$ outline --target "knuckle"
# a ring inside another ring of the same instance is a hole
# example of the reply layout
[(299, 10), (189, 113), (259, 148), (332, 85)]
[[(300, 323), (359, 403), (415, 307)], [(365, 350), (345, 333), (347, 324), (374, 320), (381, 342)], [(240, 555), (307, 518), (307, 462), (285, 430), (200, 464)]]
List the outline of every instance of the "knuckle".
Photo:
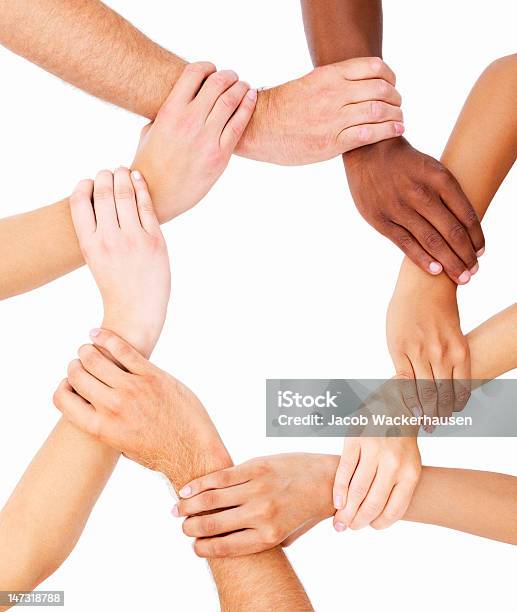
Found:
[(468, 236), (466, 230), (464, 226), (460, 224), (454, 224), (449, 231), (449, 237), (451, 241), (456, 242), (462, 242), (466, 240)]
[(208, 509), (209, 508), (214, 508), (218, 507), (219, 501), (219, 494), (214, 491), (207, 491), (203, 496), (202, 503), (203, 501), (203, 506)]
[(367, 488), (365, 485), (359, 484), (352, 484), (350, 487), (349, 492), (351, 497), (359, 499), (363, 499), (367, 492)]
[[(221, 541), (215, 541), (209, 544), (209, 548), (207, 552), (207, 556), (212, 557), (225, 557), (228, 553), (228, 549), (226, 544)], [(217, 538), (216, 540), (221, 540)]]
[(382, 111), (383, 107), (382, 103), (374, 100), (369, 102), (369, 116), (373, 118), (378, 118), (382, 115)]
[(89, 345), (84, 345), (78, 350), (79, 357), (83, 365), (90, 366), (94, 366), (98, 363), (99, 359), (99, 354), (97, 350), (93, 346)]
[(478, 216), (476, 212), (472, 206), (469, 206), (463, 218), (465, 224), (468, 229), (471, 229), (480, 225), (480, 221)]
[(269, 546), (273, 546), (277, 544), (279, 540), (279, 531), (276, 526), (269, 526), (264, 529), (262, 537), (264, 544)]
[(200, 525), (201, 531), (206, 534), (216, 533), (218, 529), (219, 525), (218, 521), (212, 517), (206, 517), (202, 519)]
[(423, 385), (421, 389), (422, 397), (424, 401), (431, 402), (435, 401), (437, 397), (437, 392), (435, 388), (429, 385)]
[(438, 251), (443, 250), (445, 244), (443, 239), (437, 232), (433, 231), (429, 231), (424, 233), (423, 240), (424, 243), (427, 248), (433, 251)]
[(212, 72), (216, 70), (215, 65), (210, 62), (199, 61), (201, 62), (196, 62), (190, 63), (185, 67), (184, 72), (191, 73), (204, 73), (210, 71)]
[(113, 196), (113, 190), (109, 188), (101, 187), (95, 187), (94, 190), (94, 198), (97, 200), (104, 200), (111, 199)]
[(134, 196), (134, 192), (128, 187), (120, 187), (116, 189), (115, 188), (114, 194), (116, 199), (123, 200), (132, 199)]

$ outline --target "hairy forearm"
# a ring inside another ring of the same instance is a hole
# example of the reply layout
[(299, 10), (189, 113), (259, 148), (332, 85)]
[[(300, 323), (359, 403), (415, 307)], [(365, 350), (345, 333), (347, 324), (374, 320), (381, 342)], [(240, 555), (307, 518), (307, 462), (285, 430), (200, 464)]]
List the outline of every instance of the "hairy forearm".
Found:
[(98, 0), (0, 0), (0, 42), (15, 53), (24, 57), (66, 81), (100, 98), (150, 118), (154, 117), (182, 70), (186, 62), (153, 42), (122, 17)]
[(117, 462), (118, 453), (92, 439), (72, 426), (62, 418), (31, 463), (0, 514), (0, 590), (32, 590), (59, 567), (72, 551), (98, 498)]
[[(295, 610), (302, 612), (313, 610), (304, 589), (281, 548), (271, 550), (257, 554), (235, 558), (213, 559), (208, 562), (217, 586), (222, 612), (237, 612), (241, 610), (252, 612), (268, 612), (273, 609), (288, 612)], [(177, 491), (188, 482), (207, 473), (223, 469), (232, 465), (231, 459), (219, 438), (214, 436), (214, 443), (212, 447), (197, 448), (195, 444), (188, 444), (177, 453), (165, 473)]]
[(311, 0), (301, 0), (306, 37), (314, 65), (318, 66), (358, 57), (382, 56), (382, 0), (319, 0), (315, 2)]

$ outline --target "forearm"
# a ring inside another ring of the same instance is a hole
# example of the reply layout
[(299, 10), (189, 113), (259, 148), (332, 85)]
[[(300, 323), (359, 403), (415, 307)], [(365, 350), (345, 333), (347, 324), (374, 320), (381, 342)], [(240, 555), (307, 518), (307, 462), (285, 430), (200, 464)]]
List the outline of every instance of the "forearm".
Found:
[(324, 65), (357, 57), (382, 57), (382, 0), (320, 0), (316, 2), (312, 0), (301, 0), (302, 10), (306, 36), (314, 66)]
[[(210, 568), (217, 586), (222, 612), (237, 612), (241, 610), (252, 612), (268, 612), (273, 609), (288, 612), (295, 610), (302, 612), (313, 609), (300, 582), (285, 555), (279, 547), (262, 553), (234, 558), (213, 559), (209, 561)], [(166, 474), (177, 491), (185, 484), (204, 474), (226, 468), (232, 465), (232, 460), (218, 437), (214, 441), (213, 447), (196, 448), (196, 445), (190, 444), (184, 448), (182, 453), (177, 453), (178, 461), (174, 460)]]
[(118, 453), (92, 439), (72, 426), (62, 418), (31, 463), (0, 514), (0, 590), (32, 590), (59, 567), (72, 551), (98, 498), (117, 462)]
[(179, 76), (186, 62), (153, 42), (122, 17), (98, 0), (0, 0), (0, 42), (12, 51), (91, 94), (139, 114), (153, 119)]
[[(442, 155), (442, 163), (449, 169), (459, 182), (464, 192), (471, 202), (480, 219), (483, 218), (496, 192), (515, 161), (517, 152), (517, 117), (514, 111), (515, 99), (517, 95), (517, 54), (497, 61), (487, 68), (474, 86), (464, 106)], [(428, 289), (438, 293), (455, 294), (457, 286), (444, 274), (433, 278), (421, 270), (406, 257), (402, 265), (398, 282), (409, 287), (421, 287), (422, 291)]]
[(26, 213), (0, 220), (0, 243), (2, 244), (3, 256), (0, 262), (0, 299), (4, 299), (33, 289), (49, 282), (79, 267), (84, 263), (71, 219), (68, 198), (55, 204)]

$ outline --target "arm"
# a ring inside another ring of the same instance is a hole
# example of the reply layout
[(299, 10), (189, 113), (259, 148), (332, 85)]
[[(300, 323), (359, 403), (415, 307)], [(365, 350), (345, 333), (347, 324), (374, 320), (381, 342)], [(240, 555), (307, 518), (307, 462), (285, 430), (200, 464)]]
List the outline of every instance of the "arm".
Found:
[[(0, 42), (11, 50), (91, 94), (153, 119), (186, 65), (185, 61), (156, 44), (116, 13), (98, 0), (0, 0)], [(367, 112), (367, 117), (355, 115), (352, 123), (339, 112), (342, 82), (339, 74), (321, 70), (260, 93), (258, 97), (256, 111), (237, 148), (239, 154), (259, 160), (285, 164), (301, 164), (324, 160), (342, 153), (352, 147), (392, 137), (403, 130), (393, 123), (401, 121), (395, 111), (379, 106), (375, 113)], [(389, 122), (381, 128), (371, 125), (353, 138), (358, 129), (352, 131), (349, 138), (337, 137), (341, 131), (362, 123), (375, 124)], [(377, 92), (375, 100), (385, 99)], [(337, 104), (328, 105), (333, 98)]]
[[(143, 174), (148, 182), (158, 218), (164, 222), (193, 207), (208, 191), (224, 170), (237, 143), (253, 112), (256, 93), (229, 71), (216, 72), (212, 64), (202, 62), (190, 65), (184, 72), (152, 125), (145, 128), (132, 166)], [(0, 262), (0, 300), (38, 287), (83, 265), (84, 260), (70, 214), (70, 203), (68, 198), (57, 203), (31, 212), (0, 220), (0, 239), (3, 249), (3, 256)], [(198, 123), (195, 129), (190, 123), (194, 120)]]
[[(126, 343), (110, 332), (102, 330), (92, 338), (95, 346), (83, 347), (80, 368), (73, 371), (69, 380), (74, 388), (80, 388), (80, 395), (74, 394), (65, 380), (55, 394), (55, 405), (78, 427), (148, 468), (164, 472), (177, 491), (183, 488), (188, 480), (211, 471), (231, 466), (231, 460), (214, 426), (202, 404), (191, 391), (171, 376), (152, 365)], [(302, 586), (281, 550), (275, 549), (259, 554), (237, 559), (211, 559), (210, 565), (218, 590), (222, 609), (226, 611), (306, 610), (312, 609)], [(122, 367), (118, 369), (102, 352), (110, 353)]]
[[(469, 280), (477, 260), (477, 252), (485, 245), (480, 225), (471, 205), (455, 179), (440, 163), (412, 148), (404, 138), (400, 137), (370, 146), (359, 148), (344, 154), (344, 162), (351, 191), (359, 211), (372, 226), (395, 243), (426, 273), (439, 274), (443, 268), (454, 282), (462, 284)], [(322, 0), (318, 2), (301, 0), (307, 39), (314, 63), (319, 65), (365, 55), (382, 55), (382, 2), (378, 0)], [(376, 189), (382, 183), (383, 190)]]
[[(213, 473), (189, 483), (172, 514), (185, 517), (184, 530), (186, 534), (197, 538), (195, 546), (198, 554), (207, 557), (213, 555), (215, 543), (220, 554), (237, 555), (267, 549), (280, 543), (289, 544), (318, 522), (334, 515), (333, 484), (340, 458), (332, 455), (317, 455), (300, 453), (279, 455), (255, 459), (236, 467)], [(515, 510), (517, 499), (517, 477), (478, 471), (425, 467), (403, 519), (434, 524), (517, 545), (517, 521)], [(472, 357), (473, 376), (480, 380), (490, 379), (517, 367), (517, 305), (513, 305), (473, 330), (468, 336)], [(387, 527), (391, 522), (388, 516), (373, 522), (372, 526), (379, 529)], [(243, 530), (228, 536), (214, 538), (214, 535)]]
[[(426, 414), (450, 414), (451, 409), (461, 410), (468, 398), (460, 381), (471, 379), (468, 345), (461, 330), (456, 293), (456, 285), (443, 275), (432, 279), (406, 258), (402, 265), (393, 297), (388, 310), (387, 325), (388, 346), (398, 375), (421, 380), (421, 391), (427, 385), (427, 394), (421, 393), (422, 408)], [(517, 154), (517, 116), (514, 102), (517, 95), (517, 54), (496, 61), (483, 73), (469, 95), (445, 149), (442, 160), (458, 179), (481, 219), (484, 215), (499, 186), (514, 162)], [(432, 378), (460, 382), (454, 384), (455, 401), (452, 406), (448, 400), (439, 398)], [(432, 385), (425, 383), (426, 379), (432, 381)]]
[[(105, 315), (103, 324), (124, 334), (145, 354), (150, 355), (163, 325), (169, 295), (170, 273), (166, 247), (143, 180), (132, 181), (127, 170), (119, 169), (114, 177), (108, 171), (100, 172), (95, 184), (96, 194), (103, 193), (104, 197), (95, 199), (95, 216), (91, 203), (92, 181), (82, 181), (71, 199), (74, 219), (86, 257), (94, 273), (103, 297)], [(116, 464), (119, 454), (61, 419), (23, 476), (0, 515), (0, 549), (7, 552), (0, 557), (0, 590), (31, 590), (58, 568), (71, 552), (84, 527), (96, 501)], [(132, 273), (130, 283), (119, 280), (129, 268)], [(75, 376), (79, 365), (75, 361), (70, 368), (70, 377)], [(114, 187), (117, 194), (126, 194), (114, 200)], [(115, 228), (116, 210), (119, 220)], [(153, 312), (153, 318), (148, 317), (148, 312)]]

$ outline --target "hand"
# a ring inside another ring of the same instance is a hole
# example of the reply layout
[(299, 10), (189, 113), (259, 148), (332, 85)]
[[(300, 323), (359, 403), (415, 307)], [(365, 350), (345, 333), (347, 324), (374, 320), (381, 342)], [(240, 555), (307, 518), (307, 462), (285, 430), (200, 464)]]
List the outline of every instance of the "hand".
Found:
[(213, 63), (199, 62), (187, 65), (153, 123), (144, 128), (132, 168), (140, 170), (147, 181), (160, 222), (166, 221), (190, 209), (205, 196), (226, 168), (232, 154), (254, 111), (257, 94), (232, 71), (227, 70), (217, 72)]
[(337, 511), (334, 518), (334, 527), (339, 533), (349, 527), (353, 529), (360, 529), (368, 525), (379, 529), (388, 527), (403, 517), (408, 507), (420, 476), (421, 462), (416, 437), (361, 437), (357, 438), (345, 438), (343, 450), (335, 478), (333, 493), (334, 505)]
[(104, 326), (123, 335), (145, 353), (150, 354), (161, 332), (165, 319), (170, 292), (170, 268), (166, 245), (144, 180), (138, 172), (129, 173), (126, 168), (119, 168), (114, 174), (106, 170), (99, 172), (94, 183), (90, 180), (81, 181), (70, 198), (71, 215), (83, 255), (101, 292), (104, 308)]
[(400, 109), (401, 99), (395, 88), (395, 76), (389, 67), (379, 58), (358, 58), (317, 68), (307, 75), (279, 86), (260, 92), (255, 113), (237, 149), (238, 154), (258, 160), (287, 165), (299, 165), (327, 160), (351, 149), (400, 135), (403, 131), (403, 117)]
[(405, 405), (416, 415), (450, 417), (453, 411), (461, 411), (466, 405), (470, 396), (470, 383), (471, 373), (469, 345), (461, 330), (456, 293), (456, 286), (447, 279), (432, 279), (422, 273), (410, 261), (405, 261), (387, 313), (387, 337), (389, 350), (398, 376), (409, 380), (416, 379), (416, 386), (403, 387)]
[(183, 462), (193, 463), (200, 468), (213, 462), (215, 456), (228, 456), (214, 426), (200, 401), (187, 387), (146, 360), (138, 351), (112, 332), (102, 329), (91, 332), (94, 345), (84, 345), (79, 350), (79, 360), (72, 361), (68, 369), (68, 379), (63, 380), (54, 395), (54, 404), (73, 425), (144, 466), (168, 474), (173, 482), (182, 482), (181, 474), (190, 472)]
[(336, 466), (336, 458), (329, 455), (285, 454), (254, 459), (238, 466), (212, 473), (190, 482), (179, 493), (182, 498), (172, 511), (175, 516), (188, 516), (183, 525), (184, 534), (197, 538), (194, 547), (196, 554), (202, 557), (216, 557), (246, 555), (263, 551), (279, 545), (294, 534), (299, 535), (310, 525), (314, 525), (333, 514), (331, 491), (332, 481)]
[(478, 269), (477, 257), (484, 252), (484, 238), (477, 214), (454, 177), (441, 163), (411, 147), (405, 139), (397, 138), (349, 153), (344, 157), (349, 186), (358, 210), (370, 225), (394, 242), (413, 262), (426, 272), (435, 275), (444, 271), (456, 284), (466, 284)]

